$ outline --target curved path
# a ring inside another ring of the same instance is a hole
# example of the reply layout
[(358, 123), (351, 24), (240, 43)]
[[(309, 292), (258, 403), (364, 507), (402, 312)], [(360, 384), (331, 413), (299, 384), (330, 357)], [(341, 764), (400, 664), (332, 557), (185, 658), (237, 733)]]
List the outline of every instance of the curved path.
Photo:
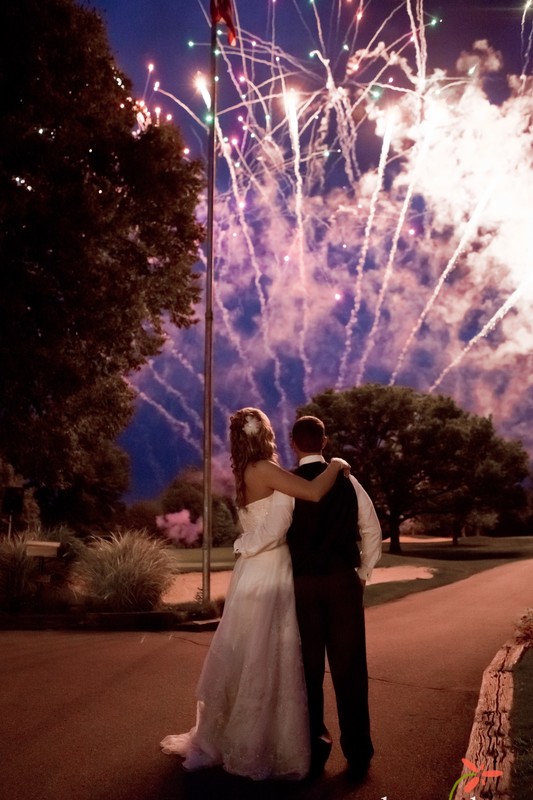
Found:
[[(209, 633), (168, 632), (164, 633), (0, 632), (0, 784), (3, 796), (12, 800), (188, 800), (267, 798), (387, 800), (448, 800), (452, 785), (462, 773), (461, 757), (465, 754), (483, 672), (501, 645), (512, 635), (514, 621), (533, 601), (533, 560), (506, 564), (451, 585), (416, 594), (366, 610), (372, 715), (376, 755), (366, 781), (360, 787), (350, 784), (337, 743), (322, 778), (306, 785), (254, 784), (215, 770), (186, 775), (178, 759), (160, 754), (157, 743), (165, 734), (186, 730), (194, 720), (194, 686), (211, 637)], [(337, 740), (333, 695), (327, 680), (327, 718)]]

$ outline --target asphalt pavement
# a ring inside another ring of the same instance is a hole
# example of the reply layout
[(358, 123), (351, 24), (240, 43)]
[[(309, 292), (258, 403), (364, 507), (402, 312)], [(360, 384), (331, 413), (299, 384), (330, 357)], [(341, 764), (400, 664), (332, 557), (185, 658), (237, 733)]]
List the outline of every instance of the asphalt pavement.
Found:
[(416, 594), (366, 610), (371, 711), (376, 754), (367, 778), (360, 786), (351, 783), (339, 748), (334, 699), (328, 675), (326, 683), (326, 716), (336, 742), (325, 772), (320, 778), (297, 784), (247, 781), (214, 769), (190, 774), (183, 771), (180, 758), (161, 754), (158, 743), (166, 734), (186, 731), (194, 722), (194, 688), (212, 633), (176, 632), (147, 633), (51, 631), (0, 631), (0, 797), (4, 800), (206, 800), (221, 798), (260, 800), (293, 798), (297, 800), (448, 800), (452, 786), (461, 774), (483, 672), (500, 646), (512, 636), (515, 619), (533, 603), (533, 560), (506, 564), (451, 585)]

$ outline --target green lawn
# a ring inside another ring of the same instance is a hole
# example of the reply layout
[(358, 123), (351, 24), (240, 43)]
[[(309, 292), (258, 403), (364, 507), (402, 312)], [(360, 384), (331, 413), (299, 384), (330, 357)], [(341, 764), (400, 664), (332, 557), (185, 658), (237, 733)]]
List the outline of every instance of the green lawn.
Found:
[[(201, 548), (189, 548), (185, 549), (177, 548), (172, 548), (170, 552), (175, 565), (176, 572), (191, 572), (202, 571), (202, 566), (203, 552)], [(226, 547), (224, 548), (213, 548), (211, 551), (211, 570), (214, 571), (232, 569), (235, 562), (235, 558), (232, 547)]]
[[(533, 559), (533, 537), (509, 537), (503, 538), (481, 537), (467, 537), (456, 546), (449, 542), (433, 542), (429, 539), (401, 544), (403, 552), (400, 556), (384, 552), (378, 566), (383, 567), (404, 566), (409, 565), (425, 567), (435, 571), (434, 578), (369, 585), (365, 591), (365, 605), (370, 606), (397, 599), (417, 591), (425, 591), (460, 580), (516, 559)], [(383, 548), (386, 552), (388, 546), (386, 541)]]
[[(384, 552), (378, 567), (411, 566), (425, 567), (434, 571), (434, 578), (374, 584), (369, 584), (365, 592), (365, 606), (376, 605), (405, 596), (414, 592), (425, 591), (466, 578), (474, 574), (509, 562), (515, 559), (533, 558), (533, 537), (509, 537), (503, 538), (481, 537), (470, 537), (461, 540), (457, 547), (450, 542), (434, 542), (429, 538), (402, 544), (403, 553), (399, 555), (388, 554), (388, 543), (384, 541)], [(192, 549), (173, 549), (172, 554), (175, 565), (176, 572), (202, 571), (202, 550), (198, 548)], [(213, 548), (211, 555), (211, 571), (232, 569), (235, 561), (232, 548)]]
[[(368, 585), (365, 591), (365, 605), (369, 607), (400, 598), (414, 592), (425, 591), (461, 580), (475, 574), (509, 562), (516, 559), (533, 559), (533, 537), (507, 537), (503, 538), (481, 537), (467, 537), (455, 546), (450, 542), (434, 542), (429, 538), (402, 544), (403, 553), (399, 555), (388, 554), (388, 542), (384, 543), (384, 552), (378, 567), (413, 566), (425, 567), (434, 571), (434, 578), (391, 582)], [(202, 571), (202, 549), (197, 549), (172, 550), (177, 572)], [(232, 548), (213, 548), (211, 556), (211, 571), (231, 569), (235, 563)]]

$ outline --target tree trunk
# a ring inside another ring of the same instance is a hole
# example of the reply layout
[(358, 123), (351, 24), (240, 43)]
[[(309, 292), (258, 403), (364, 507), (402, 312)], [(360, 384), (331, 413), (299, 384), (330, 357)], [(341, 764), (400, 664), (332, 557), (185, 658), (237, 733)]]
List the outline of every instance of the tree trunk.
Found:
[(394, 554), (401, 554), (402, 550), (400, 544), (400, 527), (399, 520), (391, 518), (389, 522), (390, 526), (390, 536), (389, 553)]
[(452, 543), (455, 547), (459, 545), (459, 539), (464, 537), (466, 534), (466, 528), (464, 524), (460, 527), (460, 531), (458, 533), (459, 527), (458, 523), (455, 523), (453, 531), (453, 539)]

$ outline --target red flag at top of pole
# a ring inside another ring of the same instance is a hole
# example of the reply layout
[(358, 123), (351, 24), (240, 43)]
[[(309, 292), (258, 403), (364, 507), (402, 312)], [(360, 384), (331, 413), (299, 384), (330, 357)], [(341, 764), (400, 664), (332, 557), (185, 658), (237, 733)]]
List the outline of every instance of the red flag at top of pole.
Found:
[(231, 46), (236, 45), (237, 36), (233, 16), (232, 0), (211, 0), (210, 6), (211, 8), (211, 21), (213, 26), (219, 22), (224, 21), (228, 28), (228, 41)]

